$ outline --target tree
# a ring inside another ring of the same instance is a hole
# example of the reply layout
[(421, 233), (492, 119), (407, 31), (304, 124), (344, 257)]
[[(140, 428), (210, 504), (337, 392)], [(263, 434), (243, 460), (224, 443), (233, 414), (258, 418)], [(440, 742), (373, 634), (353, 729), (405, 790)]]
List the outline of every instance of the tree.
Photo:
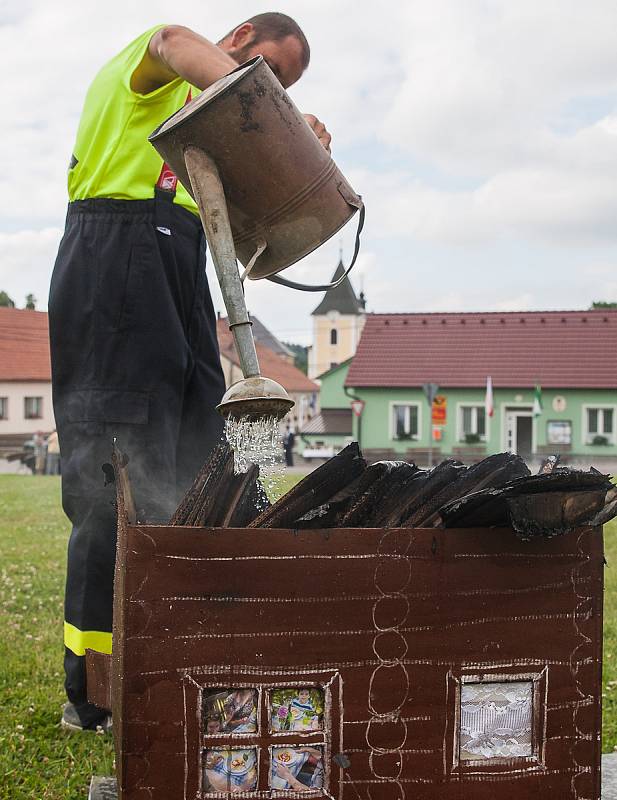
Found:
[(0, 290), (0, 307), (8, 307), (13, 308), (15, 307), (15, 303), (5, 291)]
[(26, 296), (26, 302), (25, 309), (30, 310), (35, 310), (36, 304), (37, 301), (35, 296), (31, 293)]
[(294, 356), (294, 365), (305, 374), (307, 374), (308, 368), (308, 350), (306, 346), (284, 342), (285, 346), (291, 350)]
[(590, 310), (609, 309), (617, 309), (617, 302), (609, 301), (593, 301)]

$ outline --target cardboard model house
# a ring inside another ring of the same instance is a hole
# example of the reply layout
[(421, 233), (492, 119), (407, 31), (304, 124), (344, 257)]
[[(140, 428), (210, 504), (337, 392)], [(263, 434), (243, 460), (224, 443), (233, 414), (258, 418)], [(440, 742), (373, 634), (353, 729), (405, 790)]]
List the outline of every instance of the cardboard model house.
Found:
[[(123, 800), (192, 800), (212, 798), (337, 798), (344, 800), (458, 800), (547, 798), (597, 800), (600, 796), (601, 665), (603, 552), (601, 530), (583, 529), (562, 537), (522, 544), (510, 530), (331, 529), (320, 531), (216, 529), (135, 525), (121, 485), (112, 670), (112, 697), (118, 783)], [(89, 661), (94, 694), (99, 659)]]

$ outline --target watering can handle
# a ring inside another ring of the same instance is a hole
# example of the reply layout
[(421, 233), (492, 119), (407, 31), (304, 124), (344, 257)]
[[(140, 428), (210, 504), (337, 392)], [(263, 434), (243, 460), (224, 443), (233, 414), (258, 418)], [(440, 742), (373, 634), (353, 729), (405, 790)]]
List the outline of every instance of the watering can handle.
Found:
[[(353, 256), (350, 265), (341, 277), (337, 280), (328, 284), (318, 285), (308, 285), (291, 281), (277, 275), (269, 276), (268, 280), (287, 287), (303, 291), (316, 292), (324, 292), (337, 287), (346, 279), (355, 264), (360, 248), (360, 235), (364, 226), (365, 216), (365, 207), (360, 197), (355, 195), (349, 196), (345, 193), (345, 198), (349, 204), (354, 206), (359, 209), (359, 215)], [(339, 190), (343, 194), (340, 187)]]

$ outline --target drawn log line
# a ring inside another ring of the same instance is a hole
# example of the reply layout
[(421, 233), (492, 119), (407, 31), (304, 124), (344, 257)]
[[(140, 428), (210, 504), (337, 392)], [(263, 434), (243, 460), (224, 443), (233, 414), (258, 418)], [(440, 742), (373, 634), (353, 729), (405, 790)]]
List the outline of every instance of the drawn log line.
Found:
[[(225, 633), (208, 633), (184, 634), (170, 637), (164, 632), (157, 637), (143, 634), (128, 637), (132, 640), (162, 640), (166, 641), (170, 638), (178, 640), (224, 639), (247, 638), (275, 638), (291, 636), (317, 637), (329, 635), (333, 631), (309, 631), (303, 629), (299, 630), (269, 631), (256, 631)], [(510, 617), (499, 616), (468, 620), (460, 620), (456, 622), (440, 625), (440, 631), (505, 622), (524, 622), (544, 620), (573, 619), (576, 613), (560, 613), (540, 615), (533, 614)], [(395, 627), (399, 633), (417, 633), (427, 631), (434, 631), (434, 625), (407, 627)], [(357, 630), (336, 631), (336, 636), (360, 636), (371, 635), (375, 633), (374, 629), (359, 629)], [(586, 621), (592, 616), (589, 611), (578, 618)], [(389, 632), (392, 628), (382, 628), (379, 632)], [(398, 663), (406, 663), (402, 659)], [(379, 663), (391, 663), (380, 661)]]
[[(382, 594), (367, 594), (365, 595), (324, 596), (288, 597), (262, 597), (195, 595), (185, 596), (166, 596), (159, 599), (164, 602), (179, 601), (195, 601), (228, 603), (232, 602), (243, 603), (310, 603), (319, 603), (368, 601), (381, 599)], [(571, 582), (567, 581), (506, 589), (499, 588), (491, 589), (478, 589), (449, 592), (433, 592), (403, 593), (409, 600), (427, 600), (463, 597), (486, 596), (501, 596), (536, 593), (571, 588)], [(593, 578), (585, 578), (578, 582), (582, 584), (592, 582)], [(141, 603), (144, 601), (132, 600), (133, 603)]]

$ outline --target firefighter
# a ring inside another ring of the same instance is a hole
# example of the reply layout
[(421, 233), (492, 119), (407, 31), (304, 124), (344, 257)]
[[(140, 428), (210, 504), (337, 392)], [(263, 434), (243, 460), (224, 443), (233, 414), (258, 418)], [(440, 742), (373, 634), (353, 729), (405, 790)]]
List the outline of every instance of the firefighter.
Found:
[[(86, 648), (111, 653), (112, 607), (116, 525), (113, 486), (105, 486), (101, 466), (109, 460), (113, 439), (129, 455), (131, 480), (138, 507), (152, 520), (166, 521), (212, 447), (221, 438), (221, 420), (215, 409), (225, 388), (217, 344), (215, 317), (205, 272), (205, 242), (195, 203), (146, 139), (150, 133), (194, 95), (251, 57), (261, 53), (284, 87), (295, 84), (309, 64), (310, 50), (303, 32), (290, 16), (269, 12), (248, 19), (215, 44), (185, 27), (160, 25), (143, 33), (101, 69), (87, 92), (68, 174), (69, 204), (65, 230), (51, 280), (49, 310), (54, 408), (63, 460), (62, 505), (71, 522), (65, 597), (65, 684), (68, 700), (61, 719), (64, 727), (80, 731), (110, 726), (108, 713), (87, 702), (84, 656)], [(307, 120), (326, 149), (331, 138), (321, 122), (309, 114)]]

